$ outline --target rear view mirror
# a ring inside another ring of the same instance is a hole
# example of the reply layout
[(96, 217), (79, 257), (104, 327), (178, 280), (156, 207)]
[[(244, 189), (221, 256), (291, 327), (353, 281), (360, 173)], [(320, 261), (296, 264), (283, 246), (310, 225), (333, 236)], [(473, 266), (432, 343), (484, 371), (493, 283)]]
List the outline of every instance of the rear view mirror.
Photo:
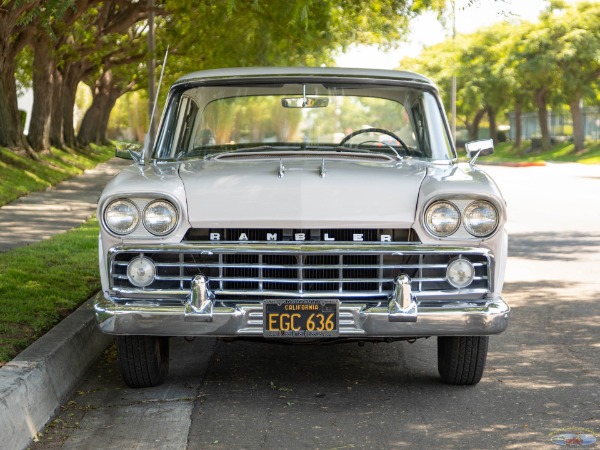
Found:
[(288, 108), (314, 108), (327, 107), (330, 100), (326, 97), (294, 97), (292, 98), (282, 98), (281, 101), (283, 107)]

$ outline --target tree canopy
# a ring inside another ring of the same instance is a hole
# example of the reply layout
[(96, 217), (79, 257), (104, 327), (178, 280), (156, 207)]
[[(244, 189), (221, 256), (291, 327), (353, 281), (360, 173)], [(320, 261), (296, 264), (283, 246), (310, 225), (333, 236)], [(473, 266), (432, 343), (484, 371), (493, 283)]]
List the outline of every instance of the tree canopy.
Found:
[[(438, 83), (444, 95), (446, 107), (449, 108), (450, 79), (455, 75), (457, 80), (457, 118), (467, 129), (471, 139), (477, 139), (479, 123), (487, 115), (489, 121), (491, 137), (496, 137), (496, 115), (511, 109), (519, 116), (522, 111), (534, 109), (538, 112), (543, 148), (547, 149), (551, 146), (548, 124), (548, 108), (568, 105), (572, 114), (575, 151), (582, 150), (584, 143), (584, 135), (581, 106), (584, 100), (591, 104), (598, 104), (600, 69), (600, 3), (588, 1), (569, 6), (559, 1), (553, 1), (538, 23), (525, 22), (515, 25), (501, 23), (468, 35), (460, 35), (454, 40), (449, 40), (425, 49), (419, 57), (406, 59), (400, 63), (402, 68), (415, 70), (428, 75)], [(520, 144), (520, 128), (516, 129), (516, 145)]]
[[(391, 45), (402, 35), (410, 19), (427, 8), (440, 7), (444, 2), (440, 0), (230, 0), (223, 1), (201, 0), (157, 0), (153, 2), (128, 0), (2, 0), (0, 10), (0, 146), (27, 149), (33, 157), (35, 152), (49, 149), (50, 145), (71, 147), (104, 141), (109, 114), (117, 99), (126, 92), (146, 87), (147, 44), (149, 5), (156, 16), (156, 53), (161, 55), (169, 44), (171, 56), (165, 75), (167, 84), (184, 73), (208, 68), (257, 65), (309, 65), (331, 63), (334, 52), (352, 43), (376, 44), (383, 47)], [(17, 80), (32, 87), (34, 102), (29, 133), (24, 139), (17, 104)], [(84, 118), (77, 138), (73, 130), (73, 109), (77, 86), (82, 81), (92, 89), (93, 101)]]
[[(147, 82), (149, 4), (156, 17), (156, 59), (160, 61), (168, 44), (171, 55), (165, 71), (165, 85), (189, 71), (232, 66), (314, 65), (331, 64), (336, 53), (352, 44), (375, 44), (385, 48), (393, 45), (405, 35), (411, 19), (429, 8), (441, 13), (450, 2), (446, 0), (194, 0), (156, 0), (152, 2), (132, 0), (0, 0), (0, 146), (27, 149), (32, 157), (53, 145), (60, 147), (84, 146), (91, 142), (105, 142), (109, 115), (119, 97), (128, 92), (146, 89)], [(600, 67), (600, 3), (588, 1), (567, 7), (560, 0), (554, 0), (537, 24), (524, 23), (514, 26), (502, 24), (425, 49), (420, 57), (402, 62), (402, 68), (414, 69), (435, 79), (444, 92), (448, 92), (454, 75), (458, 81), (457, 116), (475, 139), (482, 119), (487, 118), (494, 137), (496, 117), (509, 109), (519, 112), (534, 109), (539, 113), (544, 145), (549, 145), (546, 114), (549, 107), (567, 104), (573, 116), (576, 147), (582, 147), (581, 102), (598, 102)], [(30, 86), (33, 91), (34, 102), (29, 133), (24, 137), (17, 103), (18, 86)], [(76, 137), (73, 115), (77, 86), (83, 82), (91, 88), (93, 99)]]

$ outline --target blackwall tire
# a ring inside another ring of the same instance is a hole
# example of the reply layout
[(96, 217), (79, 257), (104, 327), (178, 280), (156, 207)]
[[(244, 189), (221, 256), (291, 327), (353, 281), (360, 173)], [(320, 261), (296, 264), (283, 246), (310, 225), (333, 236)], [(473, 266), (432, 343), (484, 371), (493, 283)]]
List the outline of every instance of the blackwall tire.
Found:
[(130, 387), (135, 388), (141, 388), (158, 386), (164, 382), (168, 374), (169, 362), (169, 342), (168, 337), (144, 336), (117, 336), (117, 342), (118, 358), (124, 382)]
[(481, 380), (484, 370), (486, 362), (489, 337), (485, 336), (456, 336), (444, 337), (440, 336), (438, 339), (438, 370), (442, 380), (446, 383), (457, 385), (475, 385)]

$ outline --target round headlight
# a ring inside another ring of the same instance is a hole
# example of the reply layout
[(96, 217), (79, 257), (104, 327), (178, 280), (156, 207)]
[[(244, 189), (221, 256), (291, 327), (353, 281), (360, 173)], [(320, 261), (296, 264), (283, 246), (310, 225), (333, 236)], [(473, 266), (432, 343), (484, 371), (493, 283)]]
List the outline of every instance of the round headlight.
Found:
[(455, 232), (458, 228), (460, 223), (460, 214), (458, 208), (452, 203), (445, 201), (438, 201), (430, 205), (427, 209), (425, 215), (425, 224), (428, 230), (434, 235), (440, 237), (444, 237), (449, 236)]
[(176, 227), (178, 219), (177, 210), (173, 204), (165, 200), (157, 200), (148, 204), (145, 209), (143, 215), (143, 223), (146, 229), (151, 233), (155, 235), (165, 235), (171, 232)]
[(127, 276), (132, 285), (138, 287), (145, 287), (150, 285), (154, 280), (156, 273), (156, 269), (154, 263), (148, 258), (140, 256), (131, 260), (127, 268)]
[(139, 213), (137, 208), (130, 200), (114, 200), (105, 208), (104, 215), (104, 222), (108, 229), (112, 232), (119, 235), (123, 235), (131, 233), (137, 226), (139, 222)]
[(449, 283), (453, 286), (460, 289), (466, 287), (472, 283), (475, 273), (474, 267), (469, 260), (459, 258), (450, 262), (447, 268), (447, 272), (446, 276)]
[(485, 237), (490, 235), (496, 230), (498, 223), (498, 216), (496, 208), (493, 205), (486, 201), (475, 201), (468, 205), (464, 212), (464, 225), (468, 232), (474, 236), (479, 237)]

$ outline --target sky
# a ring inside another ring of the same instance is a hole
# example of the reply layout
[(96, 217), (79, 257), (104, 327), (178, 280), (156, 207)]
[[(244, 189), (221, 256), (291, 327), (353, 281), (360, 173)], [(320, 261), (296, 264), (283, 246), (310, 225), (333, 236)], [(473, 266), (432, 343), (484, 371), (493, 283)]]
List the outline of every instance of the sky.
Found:
[[(386, 69), (393, 69), (399, 67), (399, 61), (404, 57), (410, 57), (417, 56), (424, 47), (433, 45), (443, 41), (451, 36), (451, 22), (448, 17), (448, 26), (445, 30), (434, 13), (426, 13), (413, 20), (410, 26), (410, 34), (408, 40), (387, 53), (379, 50), (375, 47), (363, 46), (353, 46), (345, 53), (336, 58), (336, 65), (340, 67), (356, 67)], [(548, 0), (479, 0), (472, 6), (466, 6), (469, 0), (456, 0), (456, 33), (467, 34), (501, 21), (517, 22), (523, 20), (535, 22), (540, 14), (548, 5)], [(568, 3), (577, 3), (577, 0), (567, 0)]]

